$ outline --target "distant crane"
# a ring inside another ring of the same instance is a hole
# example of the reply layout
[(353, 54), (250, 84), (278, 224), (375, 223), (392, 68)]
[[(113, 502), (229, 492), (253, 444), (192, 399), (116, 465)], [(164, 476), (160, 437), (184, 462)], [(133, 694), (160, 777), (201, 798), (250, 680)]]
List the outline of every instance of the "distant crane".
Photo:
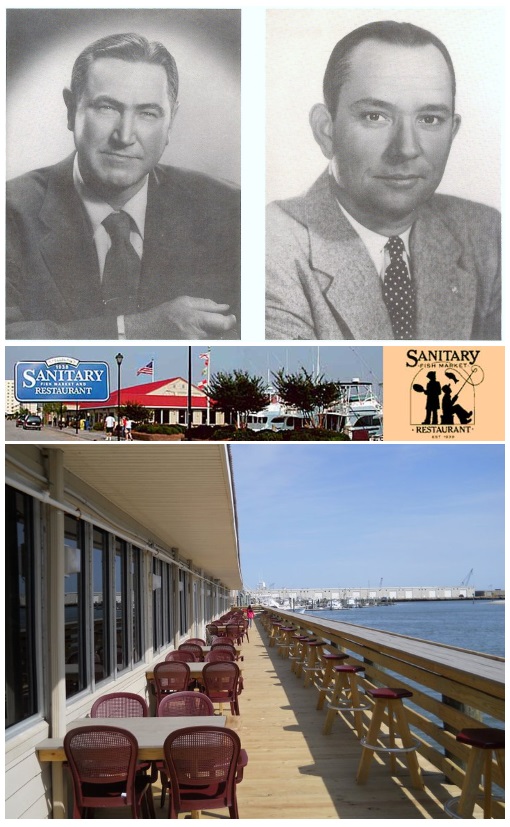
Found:
[(462, 586), (467, 587), (473, 574), (474, 569), (472, 567), (466, 576), (461, 582), (460, 586)]

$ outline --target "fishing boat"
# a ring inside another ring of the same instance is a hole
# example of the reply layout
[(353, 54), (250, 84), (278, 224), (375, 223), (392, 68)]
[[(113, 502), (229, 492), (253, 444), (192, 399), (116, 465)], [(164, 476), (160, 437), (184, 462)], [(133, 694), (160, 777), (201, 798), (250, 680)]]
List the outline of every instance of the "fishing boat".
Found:
[[(352, 440), (368, 440), (373, 441), (382, 440), (383, 432), (383, 415), (382, 406), (373, 389), (373, 383), (354, 378), (350, 381), (341, 383), (339, 400), (326, 411), (322, 418), (322, 427), (345, 434)], [(269, 430), (276, 431), (295, 430), (307, 427), (303, 414), (297, 410), (284, 405), (278, 398), (274, 391), (270, 389), (271, 402), (261, 411), (249, 414), (247, 418), (247, 428), (257, 431)]]

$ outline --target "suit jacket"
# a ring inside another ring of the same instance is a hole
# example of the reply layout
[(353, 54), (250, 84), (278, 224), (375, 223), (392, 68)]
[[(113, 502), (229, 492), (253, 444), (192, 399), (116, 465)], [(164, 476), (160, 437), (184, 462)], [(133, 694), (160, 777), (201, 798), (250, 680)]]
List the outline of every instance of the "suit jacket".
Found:
[[(73, 184), (71, 156), (59, 164), (28, 173), (7, 184), (7, 338), (91, 338), (116, 339), (118, 334), (116, 317), (104, 315), (97, 255), (87, 214)], [(149, 176), (149, 183), (140, 286), (138, 295), (139, 309), (144, 311), (183, 294), (229, 304), (239, 323), (240, 273), (240, 200), (237, 188), (195, 172), (158, 165)], [(147, 338), (159, 338), (147, 330)]]
[[(362, 241), (340, 209), (334, 197), (329, 174), (325, 172), (304, 196), (271, 204), (267, 211), (266, 339), (390, 339), (394, 338), (382, 291), (382, 281)], [(410, 236), (411, 272), (416, 291), (416, 339), (499, 339), (501, 318), (500, 251), (500, 225), (499, 212), (483, 205), (449, 196), (435, 195), (419, 211)]]

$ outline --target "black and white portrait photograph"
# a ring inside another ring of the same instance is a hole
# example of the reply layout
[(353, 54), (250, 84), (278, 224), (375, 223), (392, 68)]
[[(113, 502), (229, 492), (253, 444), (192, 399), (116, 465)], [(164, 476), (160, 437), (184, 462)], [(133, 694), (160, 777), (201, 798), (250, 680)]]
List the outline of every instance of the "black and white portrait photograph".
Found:
[(266, 338), (284, 340), (501, 340), (500, 221), (500, 128), (503, 72), (503, 13), (501, 9), (379, 9), (269, 10), (266, 25), (267, 100), (266, 141)]
[(240, 108), (241, 10), (161, 9), (12, 9), (7, 11), (7, 226), (6, 231), (7, 339), (213, 339), (240, 339)]

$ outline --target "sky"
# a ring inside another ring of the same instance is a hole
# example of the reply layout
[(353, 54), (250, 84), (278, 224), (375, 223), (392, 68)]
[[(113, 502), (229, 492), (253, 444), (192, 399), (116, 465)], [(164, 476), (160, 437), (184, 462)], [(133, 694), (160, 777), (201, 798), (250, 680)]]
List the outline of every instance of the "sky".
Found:
[(383, 586), (459, 586), (473, 568), (469, 585), (478, 588), (504, 588), (504, 445), (416, 445), (344, 443), (307, 445), (231, 445), (237, 506), (242, 571), (245, 588), (254, 589), (260, 581), (281, 588), (374, 587), (383, 579)]
[[(328, 379), (350, 380), (356, 377), (374, 383), (374, 391), (379, 392), (379, 384), (382, 380), (382, 347), (314, 346), (233, 346), (219, 345), (211, 348), (211, 374), (221, 371), (231, 371), (236, 368), (264, 378), (283, 367), (295, 372), (303, 367), (310, 371), (315, 370), (319, 358), (319, 370)], [(115, 356), (120, 350), (124, 357), (121, 367), (121, 388), (179, 376), (186, 378), (188, 369), (188, 346), (138, 346), (122, 343), (111, 346), (53, 346), (14, 346), (5, 348), (5, 379), (14, 378), (14, 364), (19, 361), (42, 361), (55, 356), (69, 356), (84, 361), (106, 361), (110, 366), (111, 390), (117, 389), (117, 368)], [(204, 362), (198, 355), (207, 351), (207, 344), (192, 347), (192, 380), (196, 385), (201, 379)], [(136, 371), (147, 364), (154, 357), (156, 374), (152, 377), (145, 375), (136, 376)]]

